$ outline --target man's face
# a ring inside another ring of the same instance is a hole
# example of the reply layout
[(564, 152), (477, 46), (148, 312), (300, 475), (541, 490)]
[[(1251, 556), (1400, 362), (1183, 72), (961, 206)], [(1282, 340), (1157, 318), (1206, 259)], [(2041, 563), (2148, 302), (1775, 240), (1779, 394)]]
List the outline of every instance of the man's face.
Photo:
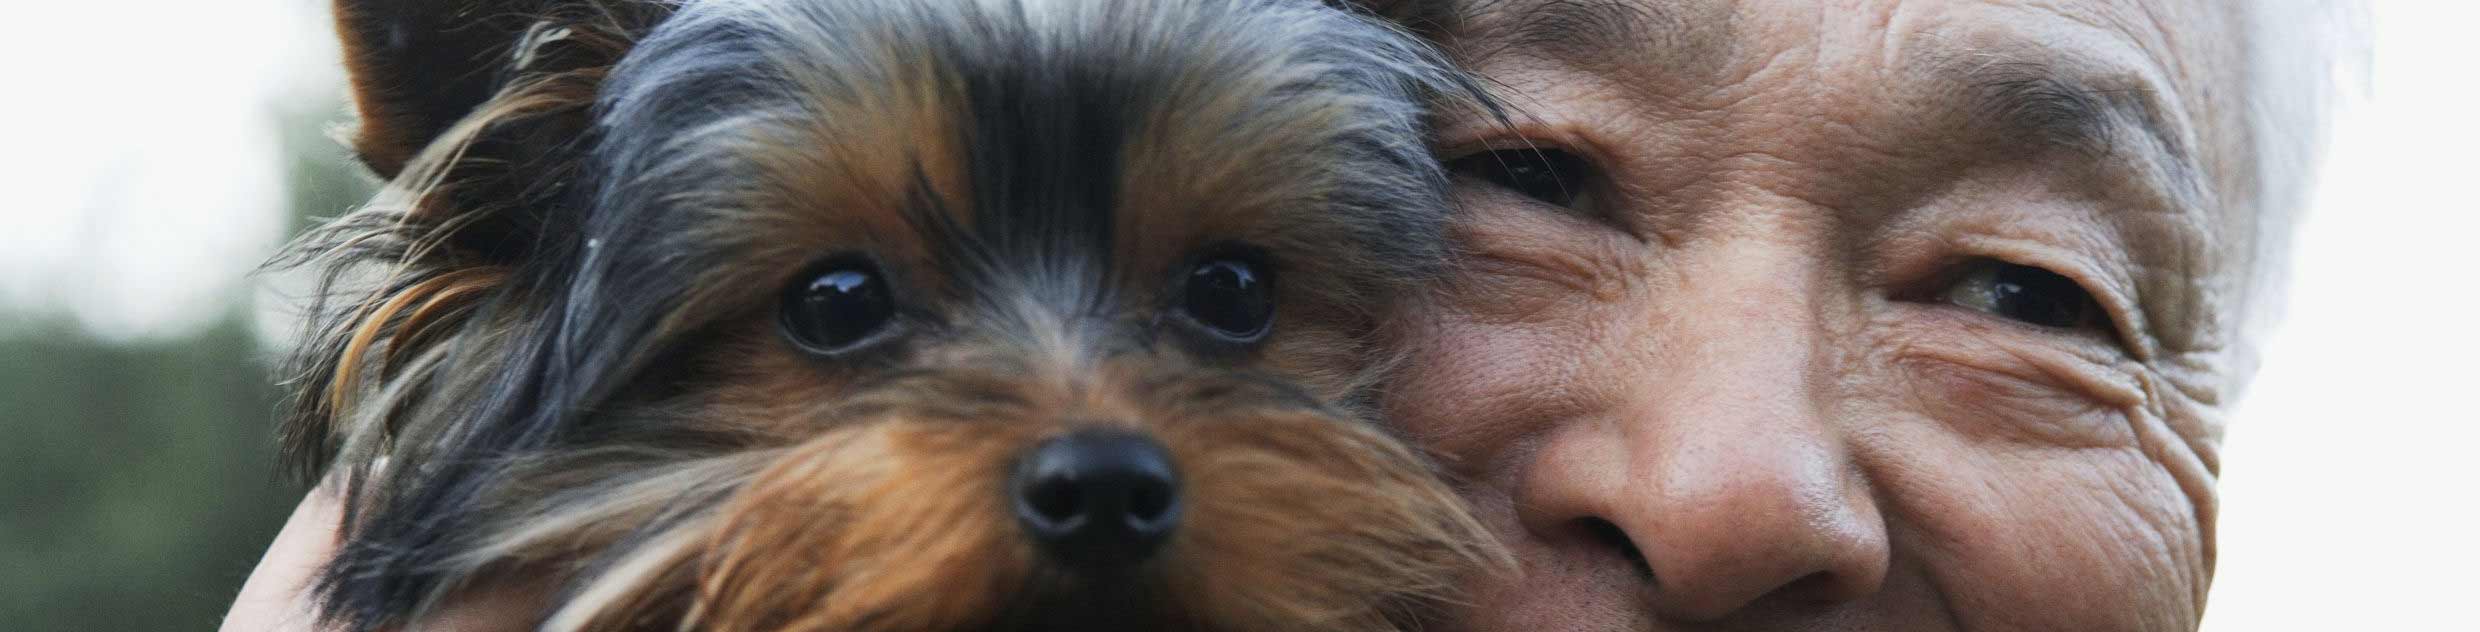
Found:
[(2259, 264), (2256, 174), (2245, 123), (2244, 17), (2219, 3), (2151, 2), (1475, 0), (1426, 22), (1516, 110), (1514, 129), (1480, 118), (1446, 123), (1442, 147), (1458, 164), (1465, 264), (1413, 321), (1416, 357), (1389, 395), (1389, 413), (1468, 481), (1482, 515), (1523, 560), (1523, 570), (1482, 591), (1468, 616), (1480, 630), (2184, 630), (2196, 625), (2211, 574), (2219, 417), (2251, 363), (2239, 324)]

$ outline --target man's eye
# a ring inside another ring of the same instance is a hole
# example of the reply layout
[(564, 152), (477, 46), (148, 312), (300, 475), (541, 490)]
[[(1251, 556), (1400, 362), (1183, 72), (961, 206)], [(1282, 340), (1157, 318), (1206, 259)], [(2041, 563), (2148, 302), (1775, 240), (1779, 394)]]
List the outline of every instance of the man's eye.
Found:
[(876, 267), (864, 258), (840, 257), (819, 263), (800, 275), (784, 290), (779, 307), (781, 324), (789, 338), (808, 351), (824, 355), (841, 354), (880, 339), (880, 334), (891, 326), (895, 313), (892, 291)]
[(1593, 172), (1591, 164), (1581, 157), (1563, 150), (1527, 148), (1487, 151), (1452, 160), (1446, 165), (1453, 172), (1487, 182), (1543, 203), (1564, 208), (1579, 208), (1586, 200), (1587, 187)]
[(2072, 279), (2041, 268), (1997, 261), (1982, 261), (1944, 290), (1942, 298), (1949, 303), (2021, 322), (2052, 328), (2073, 329), (2108, 325), (2099, 303)]

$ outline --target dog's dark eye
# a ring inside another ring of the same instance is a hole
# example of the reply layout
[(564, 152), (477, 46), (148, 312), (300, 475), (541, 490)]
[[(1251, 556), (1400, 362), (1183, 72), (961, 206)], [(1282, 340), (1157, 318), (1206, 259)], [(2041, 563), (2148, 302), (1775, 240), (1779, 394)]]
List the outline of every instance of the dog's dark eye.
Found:
[(1942, 299), (1953, 304), (2013, 320), (2045, 327), (2069, 329), (2104, 325), (2103, 311), (2096, 299), (2072, 279), (2038, 267), (1986, 260), (1944, 290)]
[(1186, 282), (1180, 307), (1187, 317), (1213, 334), (1232, 342), (1247, 343), (1260, 339), (1269, 331), (1274, 308), (1269, 277), (1256, 265), (1240, 259), (1223, 258), (1204, 261), (1192, 269)]
[(890, 325), (895, 312), (891, 289), (875, 267), (865, 260), (853, 258), (837, 258), (818, 264), (799, 277), (785, 290), (780, 307), (782, 323), (788, 335), (797, 343), (813, 352), (830, 354), (849, 350), (873, 339)]
[(1585, 159), (1570, 152), (1551, 148), (1524, 148), (1482, 152), (1450, 161), (1447, 166), (1451, 171), (1486, 182), (1549, 205), (1567, 208), (1578, 208), (1584, 203), (1591, 166)]

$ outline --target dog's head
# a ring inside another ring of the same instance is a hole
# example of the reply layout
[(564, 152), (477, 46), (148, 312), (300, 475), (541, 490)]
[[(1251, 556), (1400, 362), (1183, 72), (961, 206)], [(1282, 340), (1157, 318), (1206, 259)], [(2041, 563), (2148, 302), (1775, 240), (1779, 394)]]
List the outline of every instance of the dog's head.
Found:
[(1424, 146), (1424, 109), (1461, 87), (1418, 43), (1366, 17), (1306, 0), (713, 0), (682, 3), (341, 1), (338, 6), (363, 117), (356, 149), (391, 185), (378, 201), (313, 237), (304, 251), (341, 280), (376, 288), (322, 312), (304, 349), (288, 445), (309, 471), (334, 471), (352, 493), (346, 545), (321, 584), (330, 616), (364, 627), (401, 622), (490, 577), (538, 573), (559, 586), (549, 629), (625, 629), (652, 623), (727, 630), (1182, 629), (1387, 629), (1500, 556), (1426, 463), (1370, 422), (1362, 404), (1386, 364), (1381, 317), (1444, 258), (1442, 175)]

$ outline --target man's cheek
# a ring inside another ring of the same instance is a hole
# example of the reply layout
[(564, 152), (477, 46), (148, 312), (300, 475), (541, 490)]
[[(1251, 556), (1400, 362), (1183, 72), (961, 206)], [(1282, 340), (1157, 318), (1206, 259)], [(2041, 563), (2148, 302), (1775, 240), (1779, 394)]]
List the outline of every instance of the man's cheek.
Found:
[(1898, 555), (1917, 556), (1971, 629), (2189, 630), (2196, 619), (2207, 569), (2200, 522), (2185, 488), (2144, 435), (2163, 425), (2138, 367), (2110, 347), (2047, 331), (2017, 327), (1957, 308), (1900, 307), (1874, 322), (1859, 365), (1847, 367), (1852, 382), (1843, 416), (1867, 432), (1854, 433), (1854, 449), (1884, 501)]
[(1399, 368), (1385, 393), (1385, 417), (1415, 441), (1443, 459), (1449, 468), (1469, 476), (1481, 474), (1508, 451), (1538, 436), (1547, 425), (1571, 418), (1587, 410), (1591, 385), (1578, 378), (1579, 368), (1588, 364), (1574, 321), (1510, 322), (1474, 316), (1459, 307), (1434, 305), (1407, 332), (1410, 361)]
[(1961, 437), (1924, 419), (1915, 418), (1858, 442), (1863, 460), (1873, 464), (1872, 478), (1884, 503), (1897, 556), (1915, 558), (1969, 630), (2190, 630), (2201, 605), (2188, 588), (2199, 584), (2194, 522), (2181, 510), (2175, 483), (2134, 449), (2042, 447)]
[(1874, 432), (1858, 433), (1854, 447), (1883, 498), (1898, 556), (1917, 556), (1971, 630), (2188, 630), (2201, 607), (2197, 590), (2206, 578), (2198, 523), (2176, 479), (2141, 448), (2128, 430), (2129, 416), (2147, 414), (2069, 395), (2024, 375), (1944, 361), (1919, 360), (1911, 367), (1888, 366), (1876, 376), (1892, 383), (1860, 413), (1878, 417)]

